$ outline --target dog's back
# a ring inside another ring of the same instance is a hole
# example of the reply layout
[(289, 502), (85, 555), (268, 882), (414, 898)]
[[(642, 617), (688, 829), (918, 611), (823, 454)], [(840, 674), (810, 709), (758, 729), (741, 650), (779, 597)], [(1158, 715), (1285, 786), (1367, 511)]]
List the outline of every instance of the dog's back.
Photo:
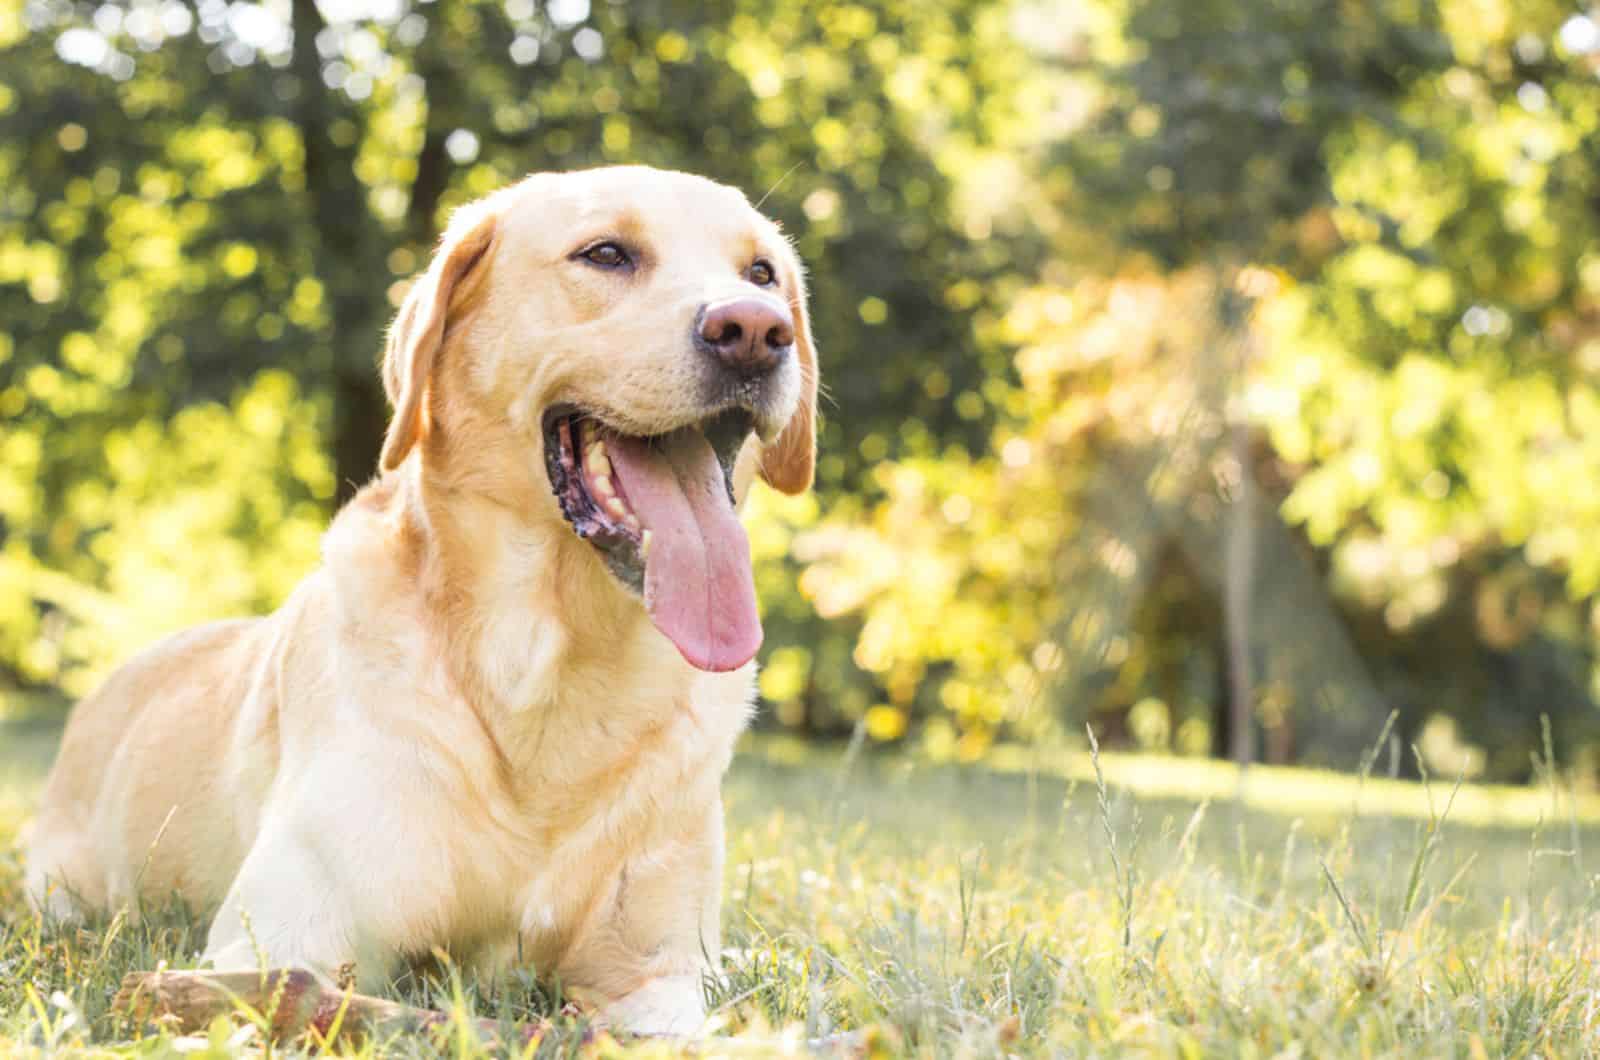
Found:
[[(27, 862), (27, 892), (37, 906), (59, 917), (76, 915), (80, 907), (103, 909), (142, 895), (178, 894), (199, 906), (220, 902), (243, 854), (221, 784), (228, 783), (215, 751), (231, 742), (221, 730), (232, 725), (261, 667), (268, 618), (214, 622), (167, 637), (126, 663), (73, 710), (33, 828)], [(183, 868), (162, 853), (169, 842), (188, 851), (199, 845), (215, 854), (209, 867), (197, 875), (192, 864)]]

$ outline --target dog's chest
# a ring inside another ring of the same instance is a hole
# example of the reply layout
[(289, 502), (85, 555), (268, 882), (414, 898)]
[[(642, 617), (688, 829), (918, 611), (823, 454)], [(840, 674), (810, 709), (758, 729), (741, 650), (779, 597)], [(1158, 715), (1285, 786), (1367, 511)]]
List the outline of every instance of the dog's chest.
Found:
[(637, 688), (631, 698), (579, 704), (556, 702), (539, 725), (530, 725), (509, 744), (515, 762), (513, 790), (494, 815), (501, 827), (500, 863), (490, 886), (511, 905), (500, 912), (512, 920), (523, 957), (547, 968), (614, 905), (631, 867), (650, 865), (702, 831), (707, 814), (719, 812), (720, 782), (747, 716), (753, 674), (743, 672), (690, 683), (676, 696), (664, 697), (659, 689)]

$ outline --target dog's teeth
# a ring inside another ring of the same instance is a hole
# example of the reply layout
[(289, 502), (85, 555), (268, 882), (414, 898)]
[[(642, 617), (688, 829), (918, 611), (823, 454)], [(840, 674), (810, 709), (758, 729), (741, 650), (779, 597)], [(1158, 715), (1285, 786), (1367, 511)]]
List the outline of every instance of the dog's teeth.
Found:
[(594, 474), (601, 477), (609, 476), (612, 470), (610, 462), (605, 452), (603, 443), (597, 442), (586, 452), (585, 461), (587, 465)]
[(592, 480), (594, 491), (605, 498), (610, 498), (614, 496), (614, 490), (610, 478), (604, 473), (596, 475)]
[(605, 505), (606, 509), (619, 519), (625, 518), (630, 514), (624, 502), (619, 498), (614, 495), (610, 495), (606, 501)]
[(652, 538), (651, 530), (645, 529), (642, 534), (640, 550), (642, 558), (648, 559)]
[(640, 530), (641, 524), (635, 515), (630, 512), (624, 519), (625, 525), (631, 530), (636, 532)]

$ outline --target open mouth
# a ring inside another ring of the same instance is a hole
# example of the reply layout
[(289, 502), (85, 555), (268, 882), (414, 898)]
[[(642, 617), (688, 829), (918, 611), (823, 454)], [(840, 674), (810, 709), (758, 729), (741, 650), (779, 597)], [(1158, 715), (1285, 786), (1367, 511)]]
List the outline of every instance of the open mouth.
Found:
[(744, 410), (730, 410), (664, 434), (645, 436), (623, 434), (589, 411), (561, 405), (546, 412), (544, 422), (546, 466), (554, 494), (573, 531), (596, 548), (614, 577), (641, 597), (654, 624), (694, 667), (713, 671), (733, 670), (752, 659), (761, 641), (747, 540), (734, 508), (732, 470), (740, 448), (752, 430), (752, 416)]

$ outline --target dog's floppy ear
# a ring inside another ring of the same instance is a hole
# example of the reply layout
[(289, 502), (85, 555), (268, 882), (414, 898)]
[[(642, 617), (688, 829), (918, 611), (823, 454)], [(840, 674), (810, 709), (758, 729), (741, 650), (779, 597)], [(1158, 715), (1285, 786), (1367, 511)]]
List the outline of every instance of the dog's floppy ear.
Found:
[(394, 410), (382, 450), (381, 467), (384, 471), (396, 469), (428, 429), (426, 397), (438, 355), (452, 321), (452, 310), (458, 312), (473, 284), (467, 281), (481, 277), (483, 262), (493, 242), (496, 230), (496, 216), (492, 211), (468, 207), (454, 216), (427, 271), (413, 284), (389, 332), (383, 367), (384, 386)]
[(776, 439), (762, 449), (759, 468), (762, 478), (771, 486), (787, 494), (801, 494), (811, 486), (814, 476), (816, 445), (816, 407), (818, 388), (818, 361), (811, 334), (804, 283), (797, 264), (793, 271), (796, 280), (788, 301), (796, 324), (796, 348), (801, 370), (801, 400), (794, 414)]

